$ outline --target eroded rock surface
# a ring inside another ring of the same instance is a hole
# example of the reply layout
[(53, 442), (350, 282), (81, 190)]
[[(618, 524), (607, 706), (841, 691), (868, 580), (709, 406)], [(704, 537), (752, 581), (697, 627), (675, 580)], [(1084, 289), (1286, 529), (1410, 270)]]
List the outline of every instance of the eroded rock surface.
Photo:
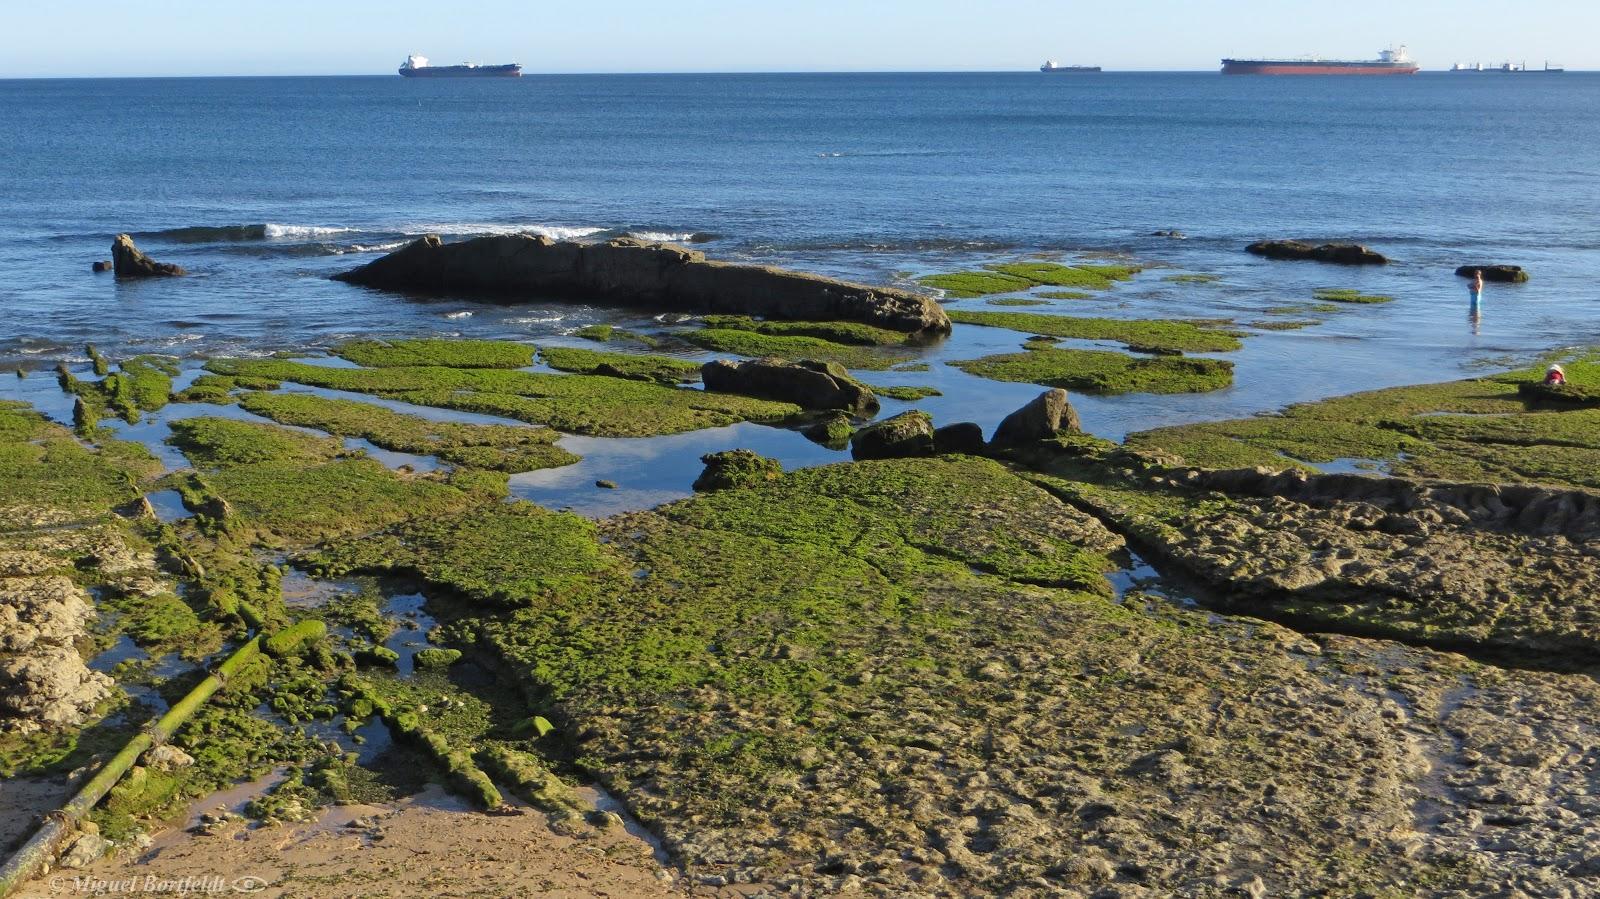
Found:
[(86, 594), (64, 576), (37, 576), (0, 577), (0, 730), (31, 733), (46, 727), (79, 725), (88, 719), (95, 707), (111, 693), (112, 681), (105, 675), (88, 669), (74, 642), (85, 636), (94, 611)]
[(334, 276), (339, 280), (385, 289), (432, 292), (454, 291), (553, 295), (698, 312), (729, 313), (787, 319), (860, 321), (903, 332), (949, 333), (950, 323), (941, 306), (930, 297), (891, 288), (871, 287), (772, 267), (741, 265), (707, 260), (703, 253), (680, 246), (619, 238), (600, 244), (584, 244), (524, 235), (480, 237), (447, 245), (431, 234), (359, 268)]

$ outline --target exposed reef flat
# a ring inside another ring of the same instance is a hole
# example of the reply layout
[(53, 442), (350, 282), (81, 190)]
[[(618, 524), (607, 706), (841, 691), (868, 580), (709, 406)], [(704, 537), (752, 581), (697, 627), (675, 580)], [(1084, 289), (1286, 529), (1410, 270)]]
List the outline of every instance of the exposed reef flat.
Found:
[[(205, 669), (259, 634), (266, 649), (179, 729), (170, 744), (144, 754), (70, 845), (95, 873), (160, 870), (210, 836), (150, 856), (146, 835), (180, 818), (192, 797), (267, 774), (238, 809), (194, 824), (250, 859), (255, 849), (299, 833), (330, 805), (370, 810), (349, 837), (367, 848), (266, 867), (275, 888), (318, 896), (326, 878), (385, 869), (409, 887), (423, 879), (461, 889), (522, 889), (521, 883), (448, 864), (436, 877), (387, 847), (419, 812), (391, 803), (433, 782), (458, 796), (429, 806), (425, 826), (449, 830), (452, 852), (482, 862), (497, 852), (469, 841), (543, 841), (513, 824), (534, 817), (557, 841), (579, 837), (643, 862), (638, 844), (619, 842), (618, 820), (585, 802), (573, 782), (597, 781), (657, 838), (681, 888), (737, 893), (912, 895), (1584, 895), (1600, 889), (1596, 756), (1599, 503), (1593, 399), (1536, 388), (1542, 365), (1472, 381), (1379, 391), (1290, 408), (1279, 416), (1161, 429), (1132, 436), (1124, 447), (1082, 433), (1065, 391), (1047, 391), (1004, 422), (986, 445), (975, 425), (936, 427), (926, 410), (897, 411), (866, 455), (923, 454), (785, 470), (748, 450), (708, 454), (701, 494), (601, 520), (508, 499), (507, 473), (564, 462), (560, 431), (611, 435), (669, 434), (740, 420), (805, 421), (836, 445), (851, 437), (847, 412), (799, 418), (800, 405), (678, 386), (683, 359), (482, 341), (364, 341), (337, 347), (340, 367), (285, 359), (219, 360), (177, 397), (218, 404), (168, 407), (171, 367), (158, 361), (94, 361), (59, 378), (68, 397), (100, 401), (74, 434), (17, 404), (0, 405), (0, 618), (59, 623), (28, 646), (0, 642), (0, 671), (30, 670), (15, 661), (45, 646), (60, 679), (0, 680), (0, 774), (64, 782), (68, 772), (113, 754)], [(1079, 330), (1070, 335), (1171, 351), (1238, 345), (1215, 325), (1040, 316)], [(902, 350), (860, 322), (731, 320), (711, 329), (867, 351)], [(144, 446), (114, 439), (106, 418), (146, 415), (183, 455), (166, 473)], [(433, 458), (438, 469), (387, 468), (350, 441)], [(1324, 460), (1360, 460), (1404, 477), (1321, 475), (1308, 469)], [(1131, 367), (1227, 364), (1182, 356), (1106, 354)], [(1600, 380), (1600, 364), (1586, 354), (1564, 359), (1579, 384)], [(819, 361), (802, 368), (848, 394), (849, 373)], [(500, 414), (530, 423), (448, 420), (452, 409)], [(155, 515), (157, 493), (175, 491), (186, 515)], [(535, 805), (540, 815), (476, 818), (514, 805)], [(1032, 340), (1023, 356), (1078, 353)], [(639, 867), (600, 887), (639, 888)], [(841, 403), (869, 416), (865, 387)], [(538, 359), (576, 373), (519, 370)]]
[(447, 244), (430, 235), (358, 268), (335, 276), (338, 280), (390, 290), (568, 297), (636, 306), (793, 319), (857, 321), (908, 333), (943, 333), (950, 327), (940, 306), (928, 297), (891, 288), (871, 287), (770, 267), (739, 265), (707, 260), (703, 253), (679, 246), (619, 238), (600, 244), (584, 244), (523, 235), (483, 237)]

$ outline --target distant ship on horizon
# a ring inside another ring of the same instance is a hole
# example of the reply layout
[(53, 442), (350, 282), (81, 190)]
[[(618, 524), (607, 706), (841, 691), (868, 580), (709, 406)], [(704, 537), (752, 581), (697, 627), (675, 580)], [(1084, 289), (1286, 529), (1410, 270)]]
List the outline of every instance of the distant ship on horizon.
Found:
[(399, 75), (410, 78), (421, 77), (520, 77), (521, 69), (519, 64), (490, 65), (486, 66), (469, 63), (451, 66), (431, 66), (426, 56), (410, 55), (398, 71)]
[(1377, 60), (1335, 60), (1315, 58), (1289, 59), (1223, 59), (1221, 73), (1227, 75), (1416, 75), (1420, 67), (1408, 56), (1405, 45), (1381, 51)]
[(1038, 67), (1042, 73), (1098, 73), (1102, 71), (1101, 66), (1063, 65), (1059, 65), (1053, 60), (1048, 60)]
[(1507, 61), (1498, 66), (1486, 67), (1479, 63), (1468, 64), (1456, 63), (1448, 70), (1452, 72), (1466, 72), (1479, 73), (1483, 72), (1506, 73), (1565, 73), (1565, 67), (1558, 64), (1554, 65), (1546, 61), (1542, 69), (1530, 69), (1525, 61), (1519, 64)]

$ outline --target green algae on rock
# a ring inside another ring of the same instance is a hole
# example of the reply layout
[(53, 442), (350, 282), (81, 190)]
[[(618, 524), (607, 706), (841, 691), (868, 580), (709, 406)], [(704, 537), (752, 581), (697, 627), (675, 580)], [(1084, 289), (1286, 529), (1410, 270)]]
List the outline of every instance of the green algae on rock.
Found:
[(382, 448), (420, 455), (434, 455), (446, 462), (513, 473), (574, 464), (580, 457), (552, 445), (561, 435), (548, 428), (437, 422), (352, 400), (330, 399), (307, 394), (252, 392), (239, 397), (239, 407), (283, 424), (314, 428), (335, 435), (363, 438)]
[(668, 384), (693, 382), (699, 380), (700, 363), (668, 356), (605, 352), (572, 347), (544, 346), (539, 349), (540, 358), (552, 368), (562, 371), (624, 378)]
[(907, 385), (903, 386), (873, 386), (873, 390), (877, 395), (903, 401), (915, 401), (921, 399), (943, 395), (941, 391), (931, 387)]
[(1029, 297), (997, 297), (985, 300), (986, 305), (1008, 307), (1020, 307), (1049, 305), (1048, 300)]
[(431, 366), (378, 369), (344, 369), (267, 359), (213, 359), (206, 367), (217, 374), (291, 381), (312, 386), (370, 394), (420, 405), (503, 416), (568, 432), (596, 436), (650, 436), (678, 433), (746, 421), (775, 422), (799, 413), (798, 406), (730, 394), (711, 393), (613, 377)]
[(1363, 294), (1359, 290), (1344, 288), (1323, 288), (1315, 291), (1313, 295), (1316, 300), (1335, 303), (1354, 304), (1378, 304), (1392, 302), (1394, 297), (1382, 295), (1373, 295)]
[(1518, 388), (1543, 372), (1538, 366), (1489, 378), (1379, 390), (1287, 407), (1281, 414), (1245, 419), (1161, 428), (1128, 436), (1129, 446), (1173, 452), (1195, 465), (1218, 468), (1261, 465), (1280, 468), (1352, 458), (1384, 462), (1394, 474), (1462, 481), (1547, 483), (1589, 488), (1600, 487), (1600, 438), (1594, 437), (1595, 418), (1589, 409), (1529, 407)]
[(883, 347), (846, 344), (811, 336), (773, 334), (741, 329), (708, 327), (682, 332), (678, 335), (688, 342), (709, 350), (751, 358), (775, 357), (792, 360), (813, 360), (838, 363), (848, 368), (867, 370), (886, 370), (915, 356), (911, 350)]
[(1216, 283), (1222, 279), (1219, 275), (1200, 273), (1181, 273), (1165, 276), (1162, 280), (1169, 283), (1179, 283), (1202, 284)]
[(107, 439), (93, 449), (83, 446), (71, 433), (20, 402), (0, 400), (0, 482), (6, 486), (0, 493), (0, 531), (95, 520), (111, 516), (110, 510), (141, 495), (138, 482), (159, 473), (161, 464), (140, 445)]
[(476, 501), (478, 495), (429, 478), (403, 478), (371, 459), (345, 457), (341, 442), (271, 425), (203, 417), (173, 421), (171, 441), (199, 468), (216, 469), (206, 476), (207, 486), (223, 499), (242, 525), (264, 540), (298, 542), (374, 529), (418, 515), (434, 515), (455, 511)]
[(1117, 281), (1129, 279), (1143, 269), (1137, 265), (1085, 264), (1071, 266), (1048, 262), (992, 263), (979, 270), (922, 276), (918, 281), (926, 286), (943, 290), (947, 296), (956, 299), (1022, 291), (1043, 285), (1096, 290), (1107, 290)]
[(865, 346), (894, 346), (906, 344), (913, 337), (903, 332), (852, 321), (815, 321), (759, 320), (747, 316), (709, 315), (702, 318), (705, 328), (750, 331), (766, 335), (811, 337), (836, 343)]
[(954, 362), (949, 364), (969, 374), (994, 380), (1037, 384), (1097, 394), (1146, 393), (1168, 394), (1205, 392), (1230, 387), (1233, 381), (1233, 364), (1222, 360), (1173, 357), (1140, 358), (1117, 352), (1056, 348), (1031, 342), (1025, 351)]
[(356, 364), (378, 368), (432, 366), (515, 369), (532, 365), (535, 349), (532, 345), (496, 340), (411, 338), (387, 341), (365, 340), (348, 342), (336, 348), (337, 355)]
[(461, 514), (415, 520), (367, 537), (336, 542), (303, 556), (299, 561), (321, 576), (336, 577), (354, 573), (406, 572), (482, 601), (507, 606), (547, 603), (557, 599), (579, 606), (606, 582), (620, 579), (623, 573), (617, 561), (596, 541), (594, 523), (573, 514), (548, 511), (530, 503), (514, 502), (475, 509)]
[(695, 492), (708, 492), (716, 490), (755, 486), (779, 479), (784, 474), (781, 463), (748, 450), (738, 449), (703, 455), (701, 461), (706, 466), (693, 485)]
[(1097, 318), (1033, 313), (953, 310), (949, 314), (953, 322), (1008, 329), (1026, 333), (1067, 339), (1105, 340), (1162, 351), (1191, 352), (1225, 352), (1239, 349), (1242, 345), (1234, 333), (1183, 321)]
[(596, 324), (580, 328), (573, 332), (573, 336), (598, 342), (625, 341), (637, 343), (646, 347), (655, 348), (663, 342), (660, 338), (617, 327), (609, 324)]

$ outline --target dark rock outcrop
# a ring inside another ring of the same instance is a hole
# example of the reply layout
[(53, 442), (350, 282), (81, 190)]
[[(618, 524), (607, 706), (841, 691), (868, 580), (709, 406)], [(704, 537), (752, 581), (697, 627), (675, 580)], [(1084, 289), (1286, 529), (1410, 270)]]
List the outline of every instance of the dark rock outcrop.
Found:
[(1082, 429), (1079, 417), (1069, 401), (1067, 392), (1059, 388), (1052, 388), (1044, 392), (1024, 406), (1007, 416), (996, 429), (989, 445), (997, 449), (1026, 444), (1052, 437), (1061, 432), (1077, 432)]
[(1545, 404), (1561, 406), (1578, 406), (1585, 407), (1600, 406), (1600, 388), (1570, 384), (1551, 385), (1540, 382), (1518, 384), (1518, 395), (1531, 404)]
[(774, 358), (742, 361), (716, 360), (703, 365), (701, 374), (706, 390), (731, 393), (796, 404), (806, 409), (840, 409), (869, 416), (879, 408), (878, 399), (867, 386), (853, 379), (843, 367), (835, 363), (804, 360), (795, 362)]
[(1158, 230), (1153, 232), (1149, 236), (1181, 240), (1186, 239), (1186, 233), (1175, 230)]
[(110, 260), (102, 260), (93, 262), (91, 268), (93, 272), (98, 273), (110, 272), (114, 270), (114, 263)]
[(911, 410), (864, 427), (852, 435), (850, 443), (853, 458), (857, 460), (929, 456), (935, 454), (935, 442), (931, 416), (919, 410)]
[(1472, 278), (1475, 273), (1481, 273), (1484, 281), (1507, 283), (1521, 283), (1529, 280), (1529, 274), (1520, 266), (1504, 264), (1480, 264), (1478, 265), (1464, 265), (1457, 268), (1454, 274), (1466, 278)]
[(1351, 243), (1326, 243), (1318, 244), (1297, 240), (1265, 240), (1250, 244), (1246, 249), (1250, 253), (1271, 259), (1286, 260), (1306, 260), (1348, 265), (1381, 265), (1390, 262), (1387, 257), (1362, 245)]
[(978, 455), (983, 453), (985, 446), (982, 428), (978, 424), (971, 422), (960, 422), (937, 428), (933, 433), (935, 449), (938, 454), (955, 454)]
[(114, 239), (111, 250), (112, 254), (112, 267), (116, 277), (123, 278), (169, 276), (177, 276), (186, 274), (185, 270), (174, 264), (156, 262), (138, 249), (129, 234), (119, 234)]
[(706, 260), (703, 253), (680, 246), (620, 238), (605, 243), (585, 244), (524, 235), (482, 237), (448, 244), (431, 234), (359, 268), (334, 276), (336, 280), (384, 289), (433, 293), (462, 292), (520, 297), (532, 294), (704, 313), (732, 313), (784, 319), (859, 321), (907, 333), (948, 334), (951, 325), (941, 306), (932, 298), (901, 290), (860, 285), (829, 278), (770, 267), (742, 265)]
[(695, 491), (704, 492), (761, 485), (782, 477), (783, 471), (781, 463), (744, 448), (702, 455), (701, 460), (706, 466), (692, 486)]

